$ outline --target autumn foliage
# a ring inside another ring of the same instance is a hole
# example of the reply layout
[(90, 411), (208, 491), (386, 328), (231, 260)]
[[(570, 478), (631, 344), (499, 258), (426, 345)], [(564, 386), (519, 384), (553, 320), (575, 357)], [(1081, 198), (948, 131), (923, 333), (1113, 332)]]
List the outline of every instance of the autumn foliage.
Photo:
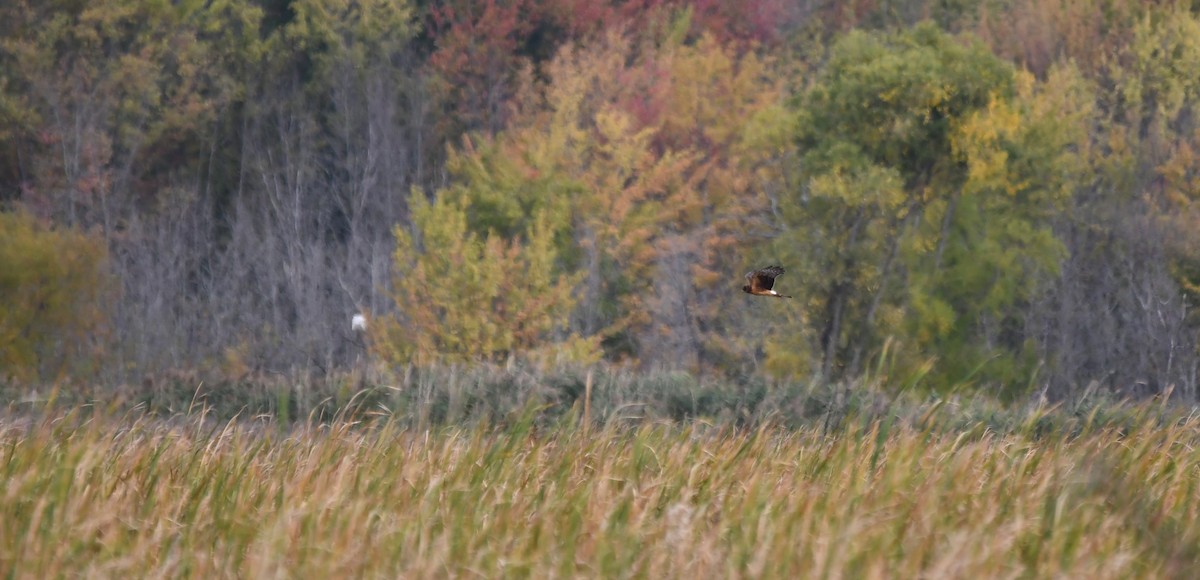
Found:
[[(854, 381), (870, 373), (893, 373), (934, 389), (968, 385), (1013, 397), (1034, 389), (1052, 395), (1100, 386), (1125, 395), (1197, 392), (1200, 273), (1198, 217), (1200, 16), (1191, 4), (1175, 2), (783, 2), (779, 0), (438, 0), (189, 0), (174, 2), (20, 0), (0, 5), (0, 199), (43, 229), (12, 230), (38, 248), (70, 232), (93, 231), (112, 275), (111, 334), (88, 333), (88, 344), (119, 355), (101, 370), (125, 381), (146, 373), (232, 361), (248, 372), (298, 370), (326, 375), (374, 356), (385, 368), (485, 361), (596, 362), (750, 380)], [(738, 292), (744, 272), (767, 263), (783, 263), (789, 303), (754, 300)], [(7, 351), (39, 369), (50, 342)], [(360, 337), (347, 321), (362, 311), (372, 315), (370, 336)]]
[(610, 357), (627, 358), (656, 350), (699, 369), (706, 354), (737, 349), (722, 334), (721, 305), (729, 301), (727, 270), (740, 268), (738, 242), (753, 241), (742, 232), (756, 222), (766, 198), (753, 189), (755, 173), (770, 164), (766, 146), (779, 145), (777, 136), (762, 126), (785, 119), (780, 86), (769, 77), (767, 65), (754, 53), (739, 54), (706, 35), (691, 45), (667, 38), (674, 46), (645, 53), (625, 35), (613, 33), (591, 47), (566, 47), (545, 68), (547, 82), (526, 81), (507, 129), (501, 135), (472, 137), (451, 153), (449, 166), (463, 181), (444, 193), (459, 203), (473, 232), (512, 239), (539, 218), (554, 235), (559, 259), (545, 264), (578, 277), (579, 307), (570, 325), (572, 335), (593, 338), (605, 345)]
[(397, 226), (396, 270), (405, 272), (394, 281), (397, 301), (406, 305), (399, 322), (385, 325), (378, 341), (380, 350), (392, 361), (424, 363), (493, 360), (534, 350), (554, 339), (563, 339), (569, 313), (574, 304), (572, 279), (555, 271), (556, 253), (552, 231), (544, 214), (535, 215), (522, 235), (509, 241), (493, 232), (482, 236), (468, 230), (464, 203), (440, 195), (430, 204), (421, 191), (412, 194), (413, 231)]
[(107, 312), (113, 298), (106, 270), (106, 250), (95, 237), (65, 228), (49, 228), (25, 212), (0, 214), (0, 284), (0, 370), (0, 374), (23, 380), (56, 380), (71, 374), (92, 371), (105, 353)]

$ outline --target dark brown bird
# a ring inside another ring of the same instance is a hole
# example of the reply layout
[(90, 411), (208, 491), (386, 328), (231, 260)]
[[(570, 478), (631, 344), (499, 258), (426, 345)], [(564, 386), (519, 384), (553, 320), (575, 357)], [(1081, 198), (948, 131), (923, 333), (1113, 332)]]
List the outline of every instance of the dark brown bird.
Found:
[(791, 298), (791, 296), (787, 296), (780, 294), (773, 289), (775, 278), (783, 274), (785, 270), (779, 266), (771, 266), (747, 273), (745, 277), (749, 283), (742, 287), (743, 292), (759, 296), (769, 296), (783, 298)]

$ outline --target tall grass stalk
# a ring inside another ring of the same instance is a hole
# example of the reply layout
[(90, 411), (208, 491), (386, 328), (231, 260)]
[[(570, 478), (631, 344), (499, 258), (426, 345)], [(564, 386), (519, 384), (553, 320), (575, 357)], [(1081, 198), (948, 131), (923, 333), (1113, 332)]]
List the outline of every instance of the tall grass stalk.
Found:
[(419, 428), (398, 421), (309, 423), (282, 430), (266, 423), (111, 416), (79, 410), (35, 420), (9, 417), (0, 422), (0, 468), (6, 484), (0, 499), (0, 572), (7, 577), (413, 577), (479, 576), (592, 577), (1014, 577), (1159, 578), (1184, 576), (1200, 566), (1200, 420), (1188, 416), (1165, 422), (1148, 413), (1133, 427), (1102, 426), (1079, 432), (1043, 431), (1041, 409), (1019, 427), (1001, 434), (980, 421), (954, 431), (936, 428), (940, 421), (845, 421), (841, 430), (825, 431), (818, 425), (796, 429), (645, 422), (629, 428), (616, 421), (586, 431), (575, 421), (540, 424), (533, 409), (501, 427)]

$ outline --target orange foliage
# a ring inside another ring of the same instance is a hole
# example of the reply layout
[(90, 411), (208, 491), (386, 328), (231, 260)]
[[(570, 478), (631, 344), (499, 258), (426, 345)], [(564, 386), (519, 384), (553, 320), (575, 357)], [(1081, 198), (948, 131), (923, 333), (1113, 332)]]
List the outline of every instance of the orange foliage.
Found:
[(441, 80), (442, 96), (454, 111), (460, 129), (496, 132), (505, 126), (509, 100), (520, 85), (521, 71), (550, 59), (564, 45), (597, 40), (614, 31), (624, 31), (634, 38), (653, 40), (685, 15), (685, 35), (690, 39), (711, 38), (724, 45), (738, 47), (739, 52), (779, 40), (781, 28), (798, 16), (781, 0), (616, 0), (594, 2), (586, 0), (443, 0), (428, 8), (427, 25), (434, 48), (429, 63)]
[[(567, 47), (545, 67), (548, 83), (525, 83), (508, 130), (493, 139), (471, 140), (452, 156), (452, 167), (469, 182), (457, 191), (476, 210), (477, 227), (517, 232), (519, 215), (541, 208), (552, 208), (576, 249), (565, 253), (578, 256), (577, 265), (584, 275), (577, 331), (611, 341), (643, 341), (642, 352), (654, 355), (655, 345), (673, 344), (682, 360), (696, 362), (706, 349), (736, 350), (721, 333), (727, 318), (722, 313), (731, 295), (729, 273), (740, 271), (744, 258), (740, 250), (767, 204), (760, 181), (773, 171), (776, 152), (782, 149), (782, 90), (771, 74), (771, 64), (750, 53), (742, 54), (707, 35), (692, 45), (677, 42), (658, 48), (637, 44), (627, 35), (609, 33), (602, 41), (584, 48)], [(695, 329), (680, 337), (679, 328)]]
[(1041, 77), (1045, 75), (1053, 63), (1072, 60), (1087, 72), (1097, 72), (1128, 39), (1129, 28), (1115, 23), (1131, 21), (1139, 7), (1136, 3), (1095, 0), (1071, 0), (1048, 2), (1033, 0), (1020, 0), (996, 12), (984, 4), (975, 31), (996, 55), (1022, 66)]

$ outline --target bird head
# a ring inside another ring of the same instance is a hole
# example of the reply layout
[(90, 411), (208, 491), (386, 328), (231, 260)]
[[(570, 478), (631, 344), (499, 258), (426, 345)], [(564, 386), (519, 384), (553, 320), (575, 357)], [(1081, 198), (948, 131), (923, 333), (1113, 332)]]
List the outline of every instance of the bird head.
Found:
[(743, 286), (742, 287), (742, 291), (746, 293), (751, 293), (751, 288), (749, 285), (745, 285)]

